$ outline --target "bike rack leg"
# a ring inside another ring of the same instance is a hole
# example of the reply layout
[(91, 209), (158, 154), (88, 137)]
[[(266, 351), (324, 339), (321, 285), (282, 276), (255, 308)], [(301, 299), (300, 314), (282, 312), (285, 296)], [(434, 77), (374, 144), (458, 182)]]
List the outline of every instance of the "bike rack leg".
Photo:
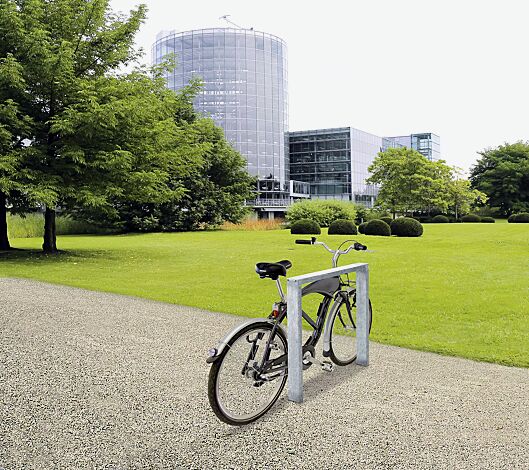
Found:
[(303, 378), (302, 355), (302, 316), (301, 293), (301, 284), (295, 281), (287, 280), (287, 303), (288, 307), (287, 311), (288, 327), (288, 396), (289, 400), (299, 403), (303, 403)]
[(366, 265), (358, 269), (357, 274), (357, 305), (358, 309), (357, 328), (357, 355), (356, 364), (363, 366), (367, 366), (369, 362), (369, 341), (368, 339), (369, 333), (369, 275), (368, 266)]

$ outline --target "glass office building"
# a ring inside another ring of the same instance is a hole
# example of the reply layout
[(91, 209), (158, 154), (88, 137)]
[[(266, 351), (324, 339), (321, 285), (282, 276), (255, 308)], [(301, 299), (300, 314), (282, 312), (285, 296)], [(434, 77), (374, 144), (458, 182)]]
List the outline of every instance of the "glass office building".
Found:
[(267, 198), (284, 198), (289, 196), (289, 178), (288, 149), (286, 141), (288, 128), (287, 53), (285, 42), (274, 35), (252, 30), (229, 28), (216, 28), (181, 32), (163, 32), (159, 34), (153, 48), (153, 62), (157, 64), (170, 54), (176, 54), (177, 68), (167, 76), (168, 87), (176, 91), (186, 85), (193, 76), (200, 77), (204, 83), (204, 89), (195, 100), (195, 109), (210, 117), (224, 129), (227, 140), (246, 158), (248, 172), (259, 179), (259, 188)]
[(375, 185), (367, 184), (366, 180), (369, 176), (368, 168), (378, 153), (392, 147), (401, 147), (399, 143), (393, 140), (378, 136), (350, 127), (291, 132), (289, 133), (290, 171), (292, 179), (306, 182), (310, 184), (311, 198), (336, 199), (352, 201), (372, 208), (379, 190)]
[(418, 134), (413, 134), (404, 136), (386, 137), (386, 138), (394, 141), (403, 146), (416, 150), (427, 158), (432, 161), (436, 161), (440, 159), (440, 138), (438, 135), (431, 133), (420, 133)]

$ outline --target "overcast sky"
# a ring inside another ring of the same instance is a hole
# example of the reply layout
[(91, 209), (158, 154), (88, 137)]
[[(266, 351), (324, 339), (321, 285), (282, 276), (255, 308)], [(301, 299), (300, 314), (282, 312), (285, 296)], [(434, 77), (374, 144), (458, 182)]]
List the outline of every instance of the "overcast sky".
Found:
[(288, 48), (290, 130), (351, 126), (379, 135), (398, 135), (430, 131), (441, 135), (441, 156), (451, 164), (469, 168), (477, 158), (476, 151), (508, 141), (529, 140), (529, 2), (522, 0), (441, 0), (434, 1), (394, 0), (328, 0), (324, 2), (312, 0), (205, 0), (159, 1), (111, 0), (113, 10), (127, 12), (138, 3), (147, 3), (149, 16), (138, 36), (137, 44), (146, 50), (145, 62), (151, 61), (150, 48), (160, 30), (185, 30), (227, 26), (219, 17), (228, 13), (236, 24), (277, 35), (286, 41)]

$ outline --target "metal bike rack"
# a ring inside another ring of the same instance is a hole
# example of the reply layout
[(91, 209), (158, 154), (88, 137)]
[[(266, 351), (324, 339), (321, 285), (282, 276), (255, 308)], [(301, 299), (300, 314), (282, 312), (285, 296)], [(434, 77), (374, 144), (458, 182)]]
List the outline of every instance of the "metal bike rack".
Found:
[(368, 337), (369, 333), (368, 318), (369, 292), (369, 272), (367, 263), (356, 263), (348, 265), (293, 277), (287, 279), (287, 299), (288, 339), (288, 396), (289, 400), (299, 403), (303, 402), (303, 375), (302, 352), (302, 302), (301, 289), (303, 285), (311, 282), (352, 272), (356, 272), (357, 332), (357, 354), (356, 365), (368, 366), (369, 359), (369, 344)]

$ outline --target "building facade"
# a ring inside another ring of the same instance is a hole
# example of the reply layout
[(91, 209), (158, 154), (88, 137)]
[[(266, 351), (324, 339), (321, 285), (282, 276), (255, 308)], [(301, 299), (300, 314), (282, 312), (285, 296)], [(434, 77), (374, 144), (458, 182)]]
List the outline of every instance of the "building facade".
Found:
[(369, 175), (368, 168), (378, 153), (392, 147), (400, 147), (404, 146), (390, 138), (381, 137), (350, 127), (289, 132), (290, 172), (292, 179), (310, 183), (310, 193), (312, 198), (335, 199), (350, 201), (372, 207), (378, 193), (377, 187), (366, 182)]
[(404, 136), (388, 137), (386, 138), (392, 140), (403, 146), (416, 150), (431, 161), (436, 161), (440, 159), (440, 138), (438, 135), (431, 133), (421, 133), (417, 134), (413, 134)]
[(381, 137), (350, 127), (292, 132), (288, 133), (288, 97), (287, 50), (285, 42), (274, 35), (249, 29), (225, 28), (213, 28), (179, 32), (160, 32), (152, 49), (153, 62), (158, 65), (171, 56), (175, 56), (177, 67), (166, 75), (167, 86), (176, 92), (186, 86), (194, 76), (203, 80), (203, 89), (194, 102), (195, 109), (214, 120), (224, 131), (227, 140), (245, 157), (249, 174), (257, 177), (256, 198), (247, 202), (258, 211), (277, 215), (296, 199), (309, 197), (346, 200), (372, 207), (378, 192), (377, 187), (366, 183), (369, 173), (367, 169), (379, 152), (391, 147), (407, 147), (415, 149), (431, 160), (440, 159), (440, 138), (432, 133), (412, 134), (407, 136)]
[(268, 33), (245, 29), (227, 28), (215, 28), (180, 32), (163, 32), (158, 35), (152, 51), (154, 64), (159, 64), (172, 53), (176, 56), (177, 67), (167, 76), (168, 87), (176, 91), (187, 85), (193, 76), (203, 79), (203, 89), (195, 101), (195, 109), (210, 117), (224, 130), (227, 140), (246, 158), (248, 173), (259, 178), (259, 189), (266, 198), (288, 198), (290, 193), (288, 151), (286, 139), (288, 130), (287, 49), (283, 40)]

